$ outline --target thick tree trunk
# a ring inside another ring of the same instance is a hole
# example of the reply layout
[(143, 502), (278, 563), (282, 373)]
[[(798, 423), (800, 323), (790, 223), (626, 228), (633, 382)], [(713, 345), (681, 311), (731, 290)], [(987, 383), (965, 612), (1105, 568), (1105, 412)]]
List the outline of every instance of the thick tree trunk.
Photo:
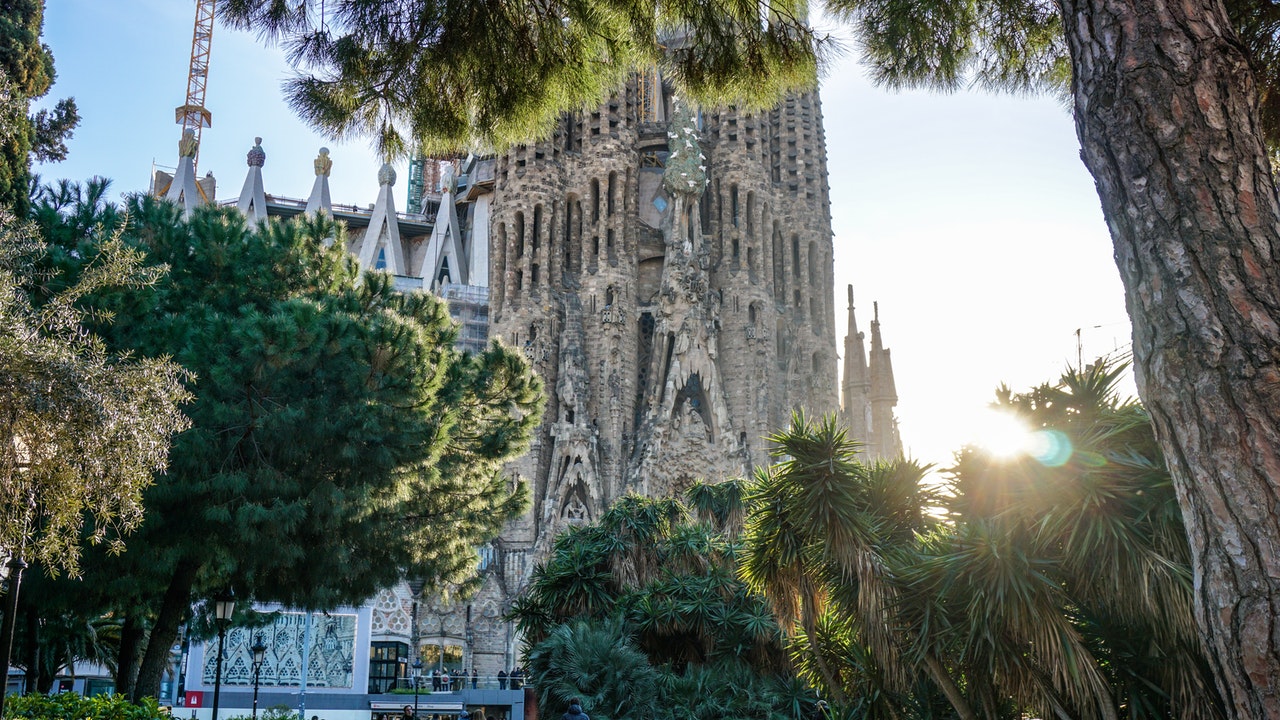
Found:
[(161, 607), (150, 632), (131, 699), (136, 702), (145, 697), (158, 698), (164, 670), (168, 665), (170, 649), (176, 640), (180, 626), (190, 607), (191, 591), (199, 566), (188, 559), (178, 563), (164, 596)]
[(120, 642), (117, 659), (117, 668), (115, 676), (116, 692), (132, 698), (136, 684), (139, 665), (139, 655), (141, 651), (141, 645), (145, 632), (142, 620), (135, 611), (130, 611), (126, 615), (122, 624)]
[(1254, 81), (1220, 0), (1060, 0), (1074, 74), (1075, 115), (1085, 163), (1094, 175), (1112, 236), (1134, 329), (1134, 362), (1140, 394), (1152, 415), (1176, 485), (1193, 552), (1197, 619), (1216, 678), (1229, 709), (1239, 718), (1280, 718), (1280, 331), (1280, 212), (1259, 126)]

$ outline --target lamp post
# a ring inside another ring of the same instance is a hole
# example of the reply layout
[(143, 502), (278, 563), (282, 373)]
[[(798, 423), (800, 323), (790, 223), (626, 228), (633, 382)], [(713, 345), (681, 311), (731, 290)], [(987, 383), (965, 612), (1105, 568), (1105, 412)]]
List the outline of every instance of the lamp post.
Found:
[(222, 664), (224, 655), (225, 633), (234, 612), (235, 601), (234, 593), (229, 589), (215, 597), (214, 603), (215, 615), (215, 621), (218, 628), (218, 646), (215, 667), (215, 683), (212, 707), (212, 720), (218, 720)]
[(3, 625), (0, 629), (0, 640), (3, 644), (3, 676), (4, 684), (0, 686), (0, 718), (2, 718), (9, 677), (8, 673), (16, 624), (16, 617), (18, 605), (18, 594), (23, 572), (29, 565), (18, 555), (14, 555), (5, 563), (8, 570), (8, 605), (5, 609), (3, 620)]
[(252, 667), (253, 673), (253, 687), (252, 716), (253, 720), (257, 720), (258, 698), (260, 675), (261, 668), (265, 659), (265, 655), (267, 648), (264, 644), (260, 634), (255, 637), (255, 643), (251, 648), (253, 659)]
[(420, 657), (414, 661), (412, 666), (414, 670), (413, 678), (414, 698), (414, 714), (415, 720), (418, 716), (419, 694), (419, 688), (421, 672), (423, 665)]

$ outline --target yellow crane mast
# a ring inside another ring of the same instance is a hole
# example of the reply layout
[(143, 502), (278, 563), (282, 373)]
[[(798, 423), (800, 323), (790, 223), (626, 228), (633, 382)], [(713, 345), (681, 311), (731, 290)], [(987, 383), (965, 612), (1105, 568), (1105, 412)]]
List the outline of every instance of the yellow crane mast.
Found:
[(199, 144), (203, 127), (211, 127), (211, 112), (204, 106), (209, 67), (211, 43), (214, 26), (215, 0), (196, 0), (196, 10), (185, 105), (176, 108), (176, 122), (183, 126), (183, 132), (190, 129), (194, 132), (197, 143), (194, 161), (198, 166)]

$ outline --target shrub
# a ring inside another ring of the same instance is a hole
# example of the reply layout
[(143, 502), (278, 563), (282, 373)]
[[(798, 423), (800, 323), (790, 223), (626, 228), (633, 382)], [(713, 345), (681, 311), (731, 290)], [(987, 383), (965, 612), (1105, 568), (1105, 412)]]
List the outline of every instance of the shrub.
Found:
[(55, 695), (32, 694), (23, 696), (12, 695), (5, 701), (5, 718), (9, 720), (24, 718), (35, 720), (173, 720), (170, 709), (161, 707), (153, 698), (145, 698), (138, 704), (130, 703), (122, 694), (85, 697), (75, 693), (62, 693)]

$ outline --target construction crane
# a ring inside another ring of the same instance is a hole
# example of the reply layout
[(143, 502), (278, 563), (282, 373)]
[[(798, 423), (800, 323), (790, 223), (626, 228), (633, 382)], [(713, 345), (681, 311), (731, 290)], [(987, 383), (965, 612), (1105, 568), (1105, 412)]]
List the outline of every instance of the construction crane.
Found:
[(196, 154), (193, 159), (198, 166), (199, 144), (203, 128), (211, 126), (211, 112), (204, 106), (209, 67), (211, 43), (214, 26), (215, 0), (197, 0), (185, 104), (175, 109), (176, 122), (182, 126), (184, 135), (187, 129), (193, 130), (197, 143)]

